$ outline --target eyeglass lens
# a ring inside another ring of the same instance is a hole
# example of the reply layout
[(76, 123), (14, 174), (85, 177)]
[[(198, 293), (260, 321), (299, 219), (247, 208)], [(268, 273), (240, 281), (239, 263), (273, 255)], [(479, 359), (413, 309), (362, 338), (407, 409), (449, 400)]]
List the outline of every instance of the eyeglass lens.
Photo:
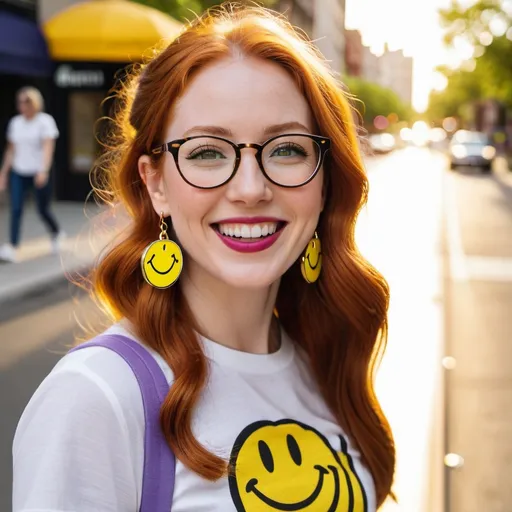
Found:
[[(320, 157), (320, 150), (318, 144), (308, 136), (298, 135), (283, 135), (273, 140), (264, 147), (262, 153), (262, 162), (265, 172), (272, 181), (284, 186), (295, 186), (300, 185), (307, 181), (315, 171), (318, 165)], [(193, 185), (206, 188), (218, 186), (227, 181), (231, 176), (236, 164), (236, 150), (231, 144), (225, 141), (209, 137), (199, 137), (188, 141), (182, 144), (179, 150), (178, 159), (179, 168), (185, 178)]]

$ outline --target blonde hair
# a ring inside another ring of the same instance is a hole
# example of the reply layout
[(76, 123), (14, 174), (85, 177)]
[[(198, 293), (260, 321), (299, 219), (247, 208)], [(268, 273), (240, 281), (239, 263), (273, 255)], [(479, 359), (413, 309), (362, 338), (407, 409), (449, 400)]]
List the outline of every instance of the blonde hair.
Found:
[(20, 89), (17, 94), (18, 99), (22, 95), (26, 95), (38, 113), (44, 110), (44, 101), (43, 97), (41, 93), (37, 88), (31, 86), (27, 86)]

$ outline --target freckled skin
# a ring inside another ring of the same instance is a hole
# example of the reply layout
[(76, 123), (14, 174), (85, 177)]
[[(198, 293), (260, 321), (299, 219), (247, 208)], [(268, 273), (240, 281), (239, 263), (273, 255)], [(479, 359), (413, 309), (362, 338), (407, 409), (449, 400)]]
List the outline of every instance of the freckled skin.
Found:
[[(255, 423), (244, 429), (235, 442), (231, 458), (232, 472), (229, 477), (230, 491), (238, 512), (304, 511), (311, 512), (366, 512), (367, 508), (365, 493), (355, 472), (349, 455), (343, 451), (338, 453), (333, 450), (325, 437), (312, 428), (291, 420), (283, 420), (276, 423), (265, 421)], [(342, 450), (346, 450), (346, 443), (342, 440)]]
[(146, 281), (153, 286), (157, 288), (167, 288), (173, 285), (177, 280), (183, 267), (183, 257), (180, 247), (174, 242), (170, 240), (158, 240), (147, 247), (144, 253), (141, 263), (143, 274)]

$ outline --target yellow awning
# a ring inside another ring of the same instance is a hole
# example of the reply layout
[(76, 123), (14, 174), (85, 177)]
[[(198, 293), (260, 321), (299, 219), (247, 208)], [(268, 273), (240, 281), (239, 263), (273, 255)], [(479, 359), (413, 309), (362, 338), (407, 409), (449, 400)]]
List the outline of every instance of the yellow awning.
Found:
[(53, 60), (70, 61), (95, 61), (128, 62), (140, 60), (145, 51), (163, 39), (172, 40), (179, 32), (182, 25), (173, 18), (155, 9), (126, 0), (91, 0), (63, 10), (48, 21), (43, 28)]

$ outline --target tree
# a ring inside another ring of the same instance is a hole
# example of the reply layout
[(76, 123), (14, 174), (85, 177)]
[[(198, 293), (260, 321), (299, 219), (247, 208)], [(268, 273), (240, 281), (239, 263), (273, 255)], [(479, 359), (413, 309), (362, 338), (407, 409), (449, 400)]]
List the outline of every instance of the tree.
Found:
[(395, 114), (397, 117), (397, 121), (409, 121), (413, 114), (412, 108), (404, 103), (395, 92), (390, 89), (381, 86), (375, 83), (367, 81), (357, 77), (349, 76), (343, 80), (348, 89), (349, 94), (353, 95), (353, 105), (362, 117), (364, 124), (367, 129), (372, 130), (374, 118), (380, 115), (386, 117)]
[(461, 69), (454, 70), (446, 67), (437, 69), (447, 77), (448, 83), (444, 91), (431, 93), (428, 114), (431, 119), (438, 119), (449, 116), (463, 116), (467, 104), (478, 100), (495, 99), (512, 108), (512, 39), (512, 10), (509, 3), (502, 0), (478, 0), (470, 8), (463, 8), (457, 0), (453, 0), (449, 8), (440, 10), (440, 19), (446, 30), (445, 42), (449, 47), (460, 48), (465, 45), (473, 55), (464, 63)]
[[(152, 7), (172, 16), (180, 22), (184, 22), (188, 20), (192, 20), (195, 16), (200, 14), (207, 9), (220, 4), (223, 0), (133, 0), (139, 3)], [(277, 0), (260, 0), (258, 4), (270, 7), (274, 5)], [(254, 6), (254, 1), (250, 3)]]

